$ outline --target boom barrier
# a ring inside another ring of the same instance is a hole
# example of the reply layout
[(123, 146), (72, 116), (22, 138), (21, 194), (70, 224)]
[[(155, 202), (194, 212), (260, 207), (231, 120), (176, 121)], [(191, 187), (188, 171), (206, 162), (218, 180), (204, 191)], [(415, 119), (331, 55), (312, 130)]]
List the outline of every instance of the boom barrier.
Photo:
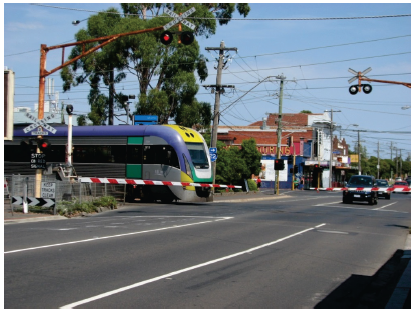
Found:
[(118, 184), (141, 185), (176, 186), (191, 186), (198, 187), (231, 188), (242, 188), (242, 186), (228, 185), (213, 184), (197, 183), (178, 182), (164, 181), (142, 180), (132, 179), (125, 179), (103, 178), (81, 177), (77, 180), (82, 183), (99, 183)]
[(311, 190), (322, 191), (343, 191), (347, 190), (360, 191), (388, 191), (396, 193), (411, 193), (411, 187), (398, 188), (390, 187), (381, 188), (379, 187), (372, 187), (364, 188), (366, 187), (351, 188), (343, 187), (341, 188), (310, 188)]

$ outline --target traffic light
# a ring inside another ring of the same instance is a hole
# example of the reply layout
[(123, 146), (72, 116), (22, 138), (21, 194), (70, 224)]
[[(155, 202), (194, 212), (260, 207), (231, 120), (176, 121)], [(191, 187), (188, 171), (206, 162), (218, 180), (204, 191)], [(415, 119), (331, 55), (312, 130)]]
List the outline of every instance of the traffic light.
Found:
[(180, 37), (181, 41), (181, 43), (185, 45), (189, 45), (189, 44), (193, 43), (194, 39), (194, 37), (193, 33), (188, 31), (183, 31), (185, 32), (182, 32)]
[(322, 172), (323, 171), (323, 167), (322, 169), (319, 164), (315, 164), (314, 167), (314, 171), (317, 172)]
[(49, 149), (51, 145), (51, 144), (48, 139), (38, 139), (37, 142), (38, 148), (44, 153), (49, 150)]
[(297, 174), (298, 172), (298, 165), (295, 165), (294, 168), (294, 173)]
[(291, 138), (293, 137), (289, 136), (287, 139), (287, 143), (288, 147), (291, 147), (291, 143), (292, 139)]
[(284, 170), (285, 168), (285, 164), (283, 159), (275, 159), (274, 162), (274, 170)]
[(160, 38), (161, 43), (165, 45), (169, 45), (173, 40), (173, 34), (169, 31), (165, 31), (161, 33)]

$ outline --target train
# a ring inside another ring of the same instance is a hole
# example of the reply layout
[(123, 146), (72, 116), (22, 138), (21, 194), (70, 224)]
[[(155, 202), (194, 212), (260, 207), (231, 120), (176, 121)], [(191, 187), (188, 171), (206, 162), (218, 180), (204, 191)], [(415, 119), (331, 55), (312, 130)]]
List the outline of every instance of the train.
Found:
[[(213, 173), (207, 145), (202, 135), (193, 129), (177, 125), (127, 125), (105, 126), (72, 126), (72, 142), (73, 150), (71, 163), (77, 175), (85, 177), (132, 179), (146, 180), (209, 184), (213, 183)], [(133, 201), (139, 198), (142, 202), (160, 200), (164, 202), (180, 201), (189, 202), (208, 201), (212, 200), (212, 191), (211, 187), (143, 185), (126, 185), (126, 201)], [(36, 137), (29, 132), (25, 133), (23, 126), (19, 127), (15, 125), (13, 140), (4, 142), (4, 175), (20, 174), (25, 175), (34, 174), (35, 170), (30, 168), (30, 154), (35, 152)], [(55, 126), (56, 133), (42, 136), (49, 141), (50, 145), (45, 153), (47, 164), (67, 163), (68, 126), (63, 125)]]

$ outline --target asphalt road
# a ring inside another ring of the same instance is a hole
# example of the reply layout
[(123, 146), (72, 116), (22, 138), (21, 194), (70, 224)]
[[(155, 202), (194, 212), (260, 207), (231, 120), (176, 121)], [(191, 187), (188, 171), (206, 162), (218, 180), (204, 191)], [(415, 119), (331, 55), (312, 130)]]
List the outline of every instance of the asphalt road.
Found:
[(403, 247), (411, 226), (411, 195), (393, 194), (390, 200), (380, 199), (377, 205), (371, 206), (364, 203), (343, 204), (341, 193), (319, 193), (308, 191), (299, 191), (288, 197), (247, 202), (222, 202), (168, 205), (164, 204), (135, 204), (93, 216), (64, 220), (6, 225), (4, 231), (4, 308), (134, 308), (147, 309), (162, 308), (314, 308), (327, 299), (333, 291), (352, 278), (366, 278), (375, 274), (397, 250)]

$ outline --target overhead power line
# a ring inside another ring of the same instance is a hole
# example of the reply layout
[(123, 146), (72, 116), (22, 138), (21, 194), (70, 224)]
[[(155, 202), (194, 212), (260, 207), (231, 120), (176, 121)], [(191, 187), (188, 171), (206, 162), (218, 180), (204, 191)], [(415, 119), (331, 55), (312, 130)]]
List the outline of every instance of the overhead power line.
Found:
[[(245, 18), (230, 18), (208, 17), (188, 17), (188, 19), (215, 20), (228, 20), (261, 21), (298, 21), (319, 20), (317, 21), (324, 20), (340, 20), (363, 19), (388, 18), (401, 17), (408, 17), (412, 14), (398, 14), (396, 15), (388, 15), (370, 16), (348, 17), (325, 17), (311, 18), (313, 17), (305, 18)], [(57, 9), (61, 9), (77, 11), (81, 11), (95, 13), (116, 14), (120, 15), (141, 16), (138, 14), (128, 13), (106, 12), (82, 9), (63, 7), (41, 4), (30, 4), (34, 5), (53, 8)], [(147, 15), (147, 17), (162, 17), (173, 18), (168, 16), (163, 16)]]

